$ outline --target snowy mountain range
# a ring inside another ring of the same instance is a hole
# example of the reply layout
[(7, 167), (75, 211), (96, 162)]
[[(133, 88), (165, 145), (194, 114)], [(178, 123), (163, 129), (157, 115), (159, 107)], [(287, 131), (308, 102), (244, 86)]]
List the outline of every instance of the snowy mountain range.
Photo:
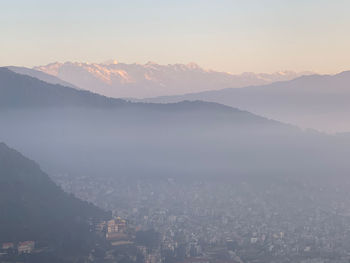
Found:
[(258, 74), (249, 72), (238, 75), (210, 70), (203, 69), (195, 63), (183, 64), (176, 64), (160, 65), (153, 62), (149, 62), (145, 64), (131, 64), (119, 63), (114, 60), (103, 63), (83, 63), (77, 62), (53, 63), (43, 66), (36, 66), (34, 70), (43, 72), (56, 77), (77, 87), (111, 97), (136, 98), (143, 98), (159, 96), (177, 95), (212, 90), (218, 90), (226, 88), (237, 88), (256, 85), (263, 85), (278, 81), (290, 80), (303, 75), (312, 74), (308, 72), (297, 73), (292, 71), (286, 71), (269, 74), (262, 73)]

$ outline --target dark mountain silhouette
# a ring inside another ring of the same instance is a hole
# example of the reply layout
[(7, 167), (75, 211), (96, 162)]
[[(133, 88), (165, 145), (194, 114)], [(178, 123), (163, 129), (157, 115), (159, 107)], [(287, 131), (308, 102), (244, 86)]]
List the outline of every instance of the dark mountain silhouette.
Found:
[(43, 168), (51, 174), (67, 174), (71, 176), (105, 176), (134, 178), (139, 177), (155, 178), (160, 177), (172, 177), (198, 180), (202, 178), (256, 178), (266, 179), (286, 176), (310, 178), (328, 176), (336, 170), (338, 175), (348, 174), (347, 148), (337, 138), (313, 132), (304, 132), (295, 127), (257, 116), (248, 112), (215, 103), (197, 101), (193, 102), (186, 101), (169, 104), (133, 103), (118, 99), (112, 99), (88, 92), (46, 83), (30, 77), (17, 74), (2, 68), (0, 75), (0, 127), (0, 139), (9, 143), (25, 154), (40, 162)]
[(79, 106), (100, 107), (120, 106), (126, 101), (115, 99), (111, 99), (87, 91), (83, 91), (55, 84), (51, 84), (26, 75), (18, 74), (6, 68), (0, 68), (0, 108), (20, 108), (61, 107)]
[(0, 143), (0, 209), (1, 213), (0, 220), (0, 242), (17, 242), (29, 240), (35, 241), (39, 247), (48, 247), (58, 253), (62, 253), (67, 255), (89, 251), (94, 244), (96, 238), (90, 233), (88, 222), (89, 218), (102, 218), (107, 216), (107, 213), (90, 204), (82, 201), (64, 192), (45, 174), (35, 162), (28, 159), (18, 152), (10, 148), (3, 143)]
[(192, 102), (186, 101), (178, 103), (168, 104), (143, 103), (141, 102), (137, 103), (131, 102), (121, 99), (109, 98), (101, 95), (56, 84), (51, 84), (33, 77), (15, 73), (5, 68), (0, 68), (0, 109), (28, 109), (55, 108), (59, 109), (71, 107), (82, 108), (97, 108), (104, 109), (108, 108), (113, 109), (119, 108), (155, 110), (174, 111), (201, 110), (219, 111), (224, 112), (231, 113), (235, 112), (244, 115), (248, 118), (259, 119), (262, 121), (264, 119), (249, 113), (241, 111), (237, 109), (219, 104), (199, 101)]
[(336, 75), (315, 75), (305, 76), (289, 81), (275, 83), (263, 86), (255, 86), (243, 88), (230, 88), (217, 91), (212, 91), (175, 96), (153, 98), (144, 100), (148, 102), (161, 103), (175, 102), (185, 100), (201, 100), (215, 102), (240, 108), (254, 113), (263, 116), (284, 122), (293, 124), (305, 128), (312, 128), (331, 132), (338, 131), (349, 131), (350, 129), (350, 91), (350, 70)]
[(110, 98), (87, 91), (74, 89), (56, 84), (50, 84), (32, 77), (15, 73), (5, 68), (0, 68), (0, 109), (40, 109), (44, 108), (55, 109), (73, 108), (108, 109), (122, 109), (132, 111), (144, 110), (153, 112), (157, 111), (178, 113), (179, 112), (191, 112), (195, 114), (202, 111), (209, 115), (219, 113), (224, 114), (233, 115), (236, 121), (242, 121), (256, 123), (268, 123), (272, 125), (278, 125), (283, 126), (281, 123), (263, 118), (241, 110), (216, 103), (200, 101), (184, 101), (166, 104), (160, 103), (153, 103), (131, 102), (121, 99)]

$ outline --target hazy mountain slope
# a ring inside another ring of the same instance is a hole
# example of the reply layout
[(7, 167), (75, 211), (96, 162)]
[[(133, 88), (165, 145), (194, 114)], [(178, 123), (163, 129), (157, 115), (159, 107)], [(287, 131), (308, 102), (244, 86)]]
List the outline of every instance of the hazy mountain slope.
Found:
[(52, 84), (58, 84), (64, 86), (75, 88), (78, 88), (72, 84), (62, 80), (52, 75), (44, 73), (44, 72), (28, 68), (23, 67), (9, 66), (5, 68), (7, 68), (16, 73), (30, 76), (46, 82)]
[(93, 243), (95, 238), (89, 231), (88, 219), (95, 217), (102, 218), (107, 215), (105, 212), (64, 192), (50, 180), (48, 176), (42, 171), (36, 163), (28, 159), (3, 143), (0, 143), (0, 209), (1, 213), (0, 220), (0, 242), (16, 242), (30, 240), (35, 241), (39, 247), (43, 247), (47, 246), (51, 249), (66, 256), (72, 253), (80, 254), (83, 251), (88, 251)]
[(0, 109), (9, 107), (12, 108), (25, 108), (29, 107), (34, 108), (46, 106), (49, 107), (65, 107), (74, 106), (105, 107), (118, 106), (126, 102), (125, 101), (116, 99), (110, 99), (87, 91), (83, 91), (55, 84), (57, 85), (50, 84), (32, 77), (15, 73), (6, 68), (0, 68)]
[[(191, 179), (212, 178), (261, 178), (261, 180), (282, 176), (303, 177), (308, 178), (333, 175), (335, 170), (338, 176), (349, 173), (347, 156), (349, 150), (332, 137), (316, 133), (304, 133), (296, 128), (273, 121), (242, 111), (214, 103), (198, 102), (184, 102), (172, 104), (151, 104), (129, 103), (63, 87), (46, 83), (8, 71), (2, 72), (18, 80), (0, 86), (2, 102), (7, 104), (0, 112), (0, 139), (10, 143), (22, 152), (40, 162), (45, 169), (54, 175), (60, 173), (75, 176), (93, 176), (134, 177), (171, 177)], [(47, 102), (53, 99), (56, 106), (52, 107)], [(26, 91), (27, 96), (12, 96)], [(43, 103), (33, 99), (39, 94)], [(68, 94), (76, 99), (67, 101)], [(41, 106), (33, 107), (33, 100)], [(2, 90), (11, 90), (10, 95)], [(28, 80), (32, 85), (24, 85)], [(24, 82), (23, 87), (17, 85)]]
[(148, 99), (143, 101), (156, 102), (174, 102), (184, 100), (203, 100), (221, 103), (229, 106), (233, 106), (270, 118), (304, 127), (318, 129), (324, 131), (350, 131), (350, 72), (344, 72), (333, 76), (327, 75), (314, 75), (301, 77), (294, 80), (283, 82), (279, 82), (263, 86), (240, 88), (242, 89), (225, 89), (218, 91), (211, 91), (180, 96), (161, 97)]
[(260, 85), (282, 80), (289, 80), (308, 73), (283, 72), (279, 72), (272, 74), (263, 74), (245, 73), (237, 75), (209, 70), (205, 70), (193, 63), (186, 65), (181, 64), (167, 65), (160, 65), (150, 62), (144, 65), (138, 64), (127, 64), (114, 62), (105, 64), (89, 63), (65, 62), (67, 63), (54, 63), (44, 66), (35, 67), (34, 69), (50, 74), (84, 89), (111, 97), (128, 97), (141, 98), (157, 96), (181, 94), (209, 90), (216, 90), (231, 87), (236, 88), (251, 85)]
[(13, 109), (17, 110), (22, 109), (28, 111), (38, 109), (48, 109), (85, 108), (102, 110), (107, 109), (126, 109), (132, 111), (147, 110), (153, 113), (157, 111), (170, 112), (204, 111), (210, 114), (218, 112), (228, 114), (235, 114), (243, 116), (245, 120), (272, 123), (276, 124), (277, 122), (271, 121), (255, 115), (230, 107), (214, 103), (197, 101), (193, 102), (184, 102), (168, 104), (142, 103), (129, 102), (122, 99), (111, 98), (85, 91), (48, 83), (32, 77), (15, 73), (5, 68), (0, 68), (0, 109)]

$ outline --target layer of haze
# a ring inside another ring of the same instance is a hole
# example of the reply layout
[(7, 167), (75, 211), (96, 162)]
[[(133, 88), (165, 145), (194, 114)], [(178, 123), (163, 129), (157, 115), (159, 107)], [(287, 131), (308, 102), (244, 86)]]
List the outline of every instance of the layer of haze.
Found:
[(143, 63), (152, 60), (162, 64), (196, 62), (205, 67), (235, 73), (246, 71), (267, 72), (289, 69), (298, 71), (309, 70), (321, 73), (334, 73), (349, 69), (350, 54), (348, 50), (350, 39), (348, 32), (350, 21), (348, 14), (350, 2), (343, 0), (297, 0), (293, 1), (281, 0), (251, 0), (247, 1), (221, 0), (183, 0), (171, 1), (157, 0), (121, 1), (103, 0), (99, 1), (81, 0), (70, 1), (66, 0), (54, 1), (36, 0), (1, 1), (0, 18), (0, 66), (12, 65), (29, 66), (46, 64), (55, 61), (77, 61), (100, 62), (111, 58), (130, 63), (134, 62)]

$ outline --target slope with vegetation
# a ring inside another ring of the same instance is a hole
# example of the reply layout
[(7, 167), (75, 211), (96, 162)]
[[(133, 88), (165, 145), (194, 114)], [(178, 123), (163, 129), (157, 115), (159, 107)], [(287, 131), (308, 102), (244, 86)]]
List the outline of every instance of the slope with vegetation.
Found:
[[(51, 180), (40, 168), (36, 163), (28, 159), (18, 152), (10, 148), (2, 142), (0, 144), (0, 243), (11, 242), (16, 244), (23, 241), (35, 241), (37, 249), (44, 248), (47, 252), (42, 255), (48, 256), (50, 255), (57, 260), (65, 258), (74, 257), (73, 258), (86, 256), (99, 240), (90, 230), (89, 220), (92, 218), (104, 218), (109, 214), (88, 203), (80, 200), (71, 195), (66, 193)], [(39, 260), (38, 255), (34, 255), (32, 260)]]

